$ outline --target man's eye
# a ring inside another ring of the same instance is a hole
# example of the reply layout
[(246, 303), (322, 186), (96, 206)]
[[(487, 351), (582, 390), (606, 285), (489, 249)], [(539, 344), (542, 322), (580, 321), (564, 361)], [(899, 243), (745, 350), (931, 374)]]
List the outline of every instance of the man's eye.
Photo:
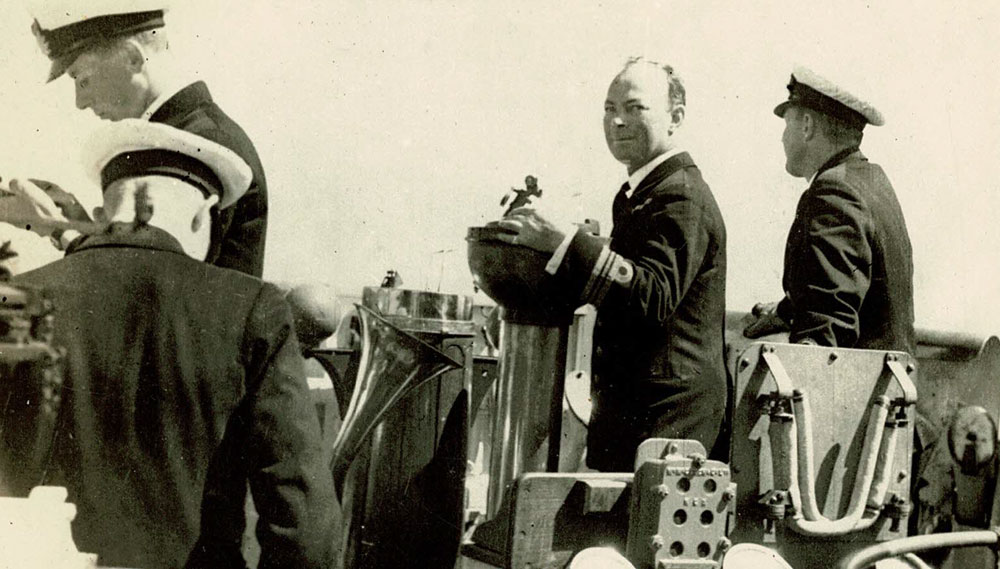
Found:
[(627, 107), (628, 112), (639, 112), (647, 109), (644, 105), (636, 104), (632, 104)]
[(85, 88), (89, 85), (89, 79), (87, 78), (82, 78), (77, 80), (78, 87)]

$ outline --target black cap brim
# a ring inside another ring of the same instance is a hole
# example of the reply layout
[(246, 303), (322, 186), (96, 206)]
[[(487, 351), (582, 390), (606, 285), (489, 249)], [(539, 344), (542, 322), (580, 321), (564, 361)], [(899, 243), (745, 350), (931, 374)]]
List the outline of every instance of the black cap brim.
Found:
[(47, 83), (51, 82), (63, 75), (67, 70), (76, 60), (80, 53), (79, 50), (59, 56), (53, 59), (51, 65)]
[(778, 118), (783, 118), (788, 109), (792, 104), (792, 102), (786, 100), (781, 103), (774, 108), (774, 113)]

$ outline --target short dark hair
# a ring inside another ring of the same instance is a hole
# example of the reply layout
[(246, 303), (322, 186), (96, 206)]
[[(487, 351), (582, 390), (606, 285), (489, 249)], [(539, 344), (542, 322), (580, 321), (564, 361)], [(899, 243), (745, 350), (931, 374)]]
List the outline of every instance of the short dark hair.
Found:
[(156, 29), (143, 31), (133, 34), (122, 36), (115, 36), (98, 42), (87, 50), (104, 55), (117, 54), (123, 53), (124, 47), (129, 40), (133, 40), (141, 46), (152, 52), (159, 52), (167, 50), (169, 46), (165, 32), (161, 27)]
[(800, 117), (802, 112), (808, 112), (813, 116), (819, 126), (820, 132), (832, 142), (839, 145), (856, 146), (861, 144), (863, 137), (863, 131), (858, 129), (844, 121), (809, 108), (797, 106), (793, 106), (797, 113), (796, 117)]
[(624, 66), (623, 71), (634, 65), (642, 63), (653, 65), (665, 73), (669, 85), (668, 94), (668, 98), (672, 108), (677, 105), (686, 105), (686, 91), (682, 79), (674, 70), (673, 66), (668, 64), (664, 64), (648, 59), (643, 56), (635, 56), (629, 58)]

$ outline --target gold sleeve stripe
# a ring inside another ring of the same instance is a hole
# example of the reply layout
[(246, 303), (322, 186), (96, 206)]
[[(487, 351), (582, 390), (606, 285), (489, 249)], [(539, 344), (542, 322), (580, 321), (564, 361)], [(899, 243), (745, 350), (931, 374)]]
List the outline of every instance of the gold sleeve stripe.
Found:
[(595, 290), (601, 280), (605, 266), (609, 263), (610, 259), (613, 254), (608, 246), (604, 246), (601, 251), (581, 295), (581, 299), (584, 303), (588, 303), (595, 295)]
[(583, 300), (596, 306), (600, 305), (610, 288), (614, 284), (626, 287), (630, 285), (634, 276), (634, 268), (628, 260), (604, 247), (583, 293)]

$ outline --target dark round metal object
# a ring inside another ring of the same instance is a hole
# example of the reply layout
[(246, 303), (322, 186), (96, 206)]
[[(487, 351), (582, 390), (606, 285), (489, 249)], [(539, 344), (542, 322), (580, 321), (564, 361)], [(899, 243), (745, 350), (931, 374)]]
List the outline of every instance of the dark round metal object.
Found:
[(528, 248), (509, 244), (499, 240), (497, 236), (508, 232), (496, 226), (469, 227), (466, 240), (469, 266), (475, 285), (506, 310), (502, 318), (513, 323), (547, 326), (564, 326), (571, 322), (577, 303), (565, 286), (554, 276), (547, 273), (545, 267), (552, 255)]

